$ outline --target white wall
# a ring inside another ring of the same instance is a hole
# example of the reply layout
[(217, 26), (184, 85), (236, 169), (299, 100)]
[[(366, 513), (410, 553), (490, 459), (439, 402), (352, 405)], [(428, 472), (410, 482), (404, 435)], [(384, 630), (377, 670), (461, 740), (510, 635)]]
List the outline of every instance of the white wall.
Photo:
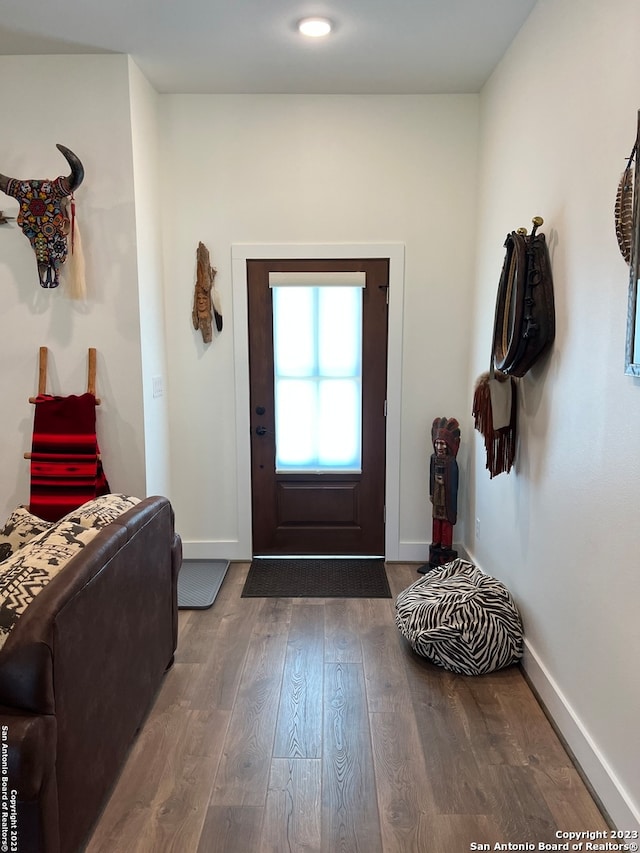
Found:
[(520, 382), (519, 448), (514, 472), (489, 480), (480, 434), (475, 438), (475, 505), (469, 515), (480, 519), (480, 537), (473, 543), (473, 524), (467, 528), (469, 546), (482, 568), (506, 581), (522, 608), (527, 638), (527, 669), (619, 828), (637, 827), (640, 814), (640, 739), (637, 732), (640, 692), (637, 665), (640, 642), (637, 506), (640, 499), (640, 381), (623, 375), (628, 270), (619, 253), (614, 232), (613, 210), (617, 183), (635, 138), (638, 102), (640, 7), (635, 0), (580, 0), (541, 0), (482, 93), (477, 295), (471, 381), (488, 366), (495, 298), (506, 233), (541, 214), (551, 251), (556, 299), (557, 337), (551, 356)]
[[(97, 347), (97, 392), (103, 402), (97, 411), (98, 437), (108, 478), (113, 490), (137, 494), (145, 493), (144, 443), (134, 201), (127, 58), (123, 56), (0, 57), (0, 113), (3, 117), (0, 172), (18, 178), (51, 178), (68, 173), (68, 165), (54, 145), (59, 142), (72, 149), (84, 163), (86, 178), (76, 194), (78, 219), (81, 227), (87, 267), (87, 303), (69, 301), (62, 286), (48, 292), (39, 286), (34, 253), (15, 222), (0, 227), (0, 293), (3, 301), (0, 316), (0, 466), (0, 513), (3, 519), (20, 503), (29, 503), (29, 466), (22, 453), (30, 448), (34, 412), (27, 399), (37, 391), (38, 347), (49, 346), (48, 392), (65, 395), (85, 392), (87, 380), (87, 349)], [(16, 217), (18, 202), (0, 193), (0, 208)]]
[[(432, 450), (429, 431), (434, 416), (458, 416), (464, 432), (459, 464), (465, 470), (467, 446), (472, 439), (466, 386), (473, 260), (478, 104), (477, 96), (163, 96), (161, 103), (164, 162), (172, 190), (163, 209), (172, 449), (172, 494), (186, 553), (215, 556), (250, 556), (250, 543), (238, 540), (235, 399), (236, 369), (232, 326), (231, 245), (238, 243), (404, 243), (405, 248), (404, 359), (402, 386), (401, 441), (400, 554), (403, 559), (425, 559), (431, 535), (431, 513), (428, 498), (428, 461)], [(209, 248), (224, 306), (225, 327), (209, 346), (191, 326), (196, 247), (201, 239)], [(462, 512), (456, 538), (464, 538), (464, 516)]]
[(133, 167), (136, 223), (136, 237), (144, 420), (146, 494), (170, 495), (170, 446), (168, 416), (168, 391), (166, 377), (166, 351), (161, 229), (161, 209), (165, 199), (163, 175), (159, 159), (159, 140), (158, 121), (159, 97), (133, 61), (129, 59), (129, 71)]

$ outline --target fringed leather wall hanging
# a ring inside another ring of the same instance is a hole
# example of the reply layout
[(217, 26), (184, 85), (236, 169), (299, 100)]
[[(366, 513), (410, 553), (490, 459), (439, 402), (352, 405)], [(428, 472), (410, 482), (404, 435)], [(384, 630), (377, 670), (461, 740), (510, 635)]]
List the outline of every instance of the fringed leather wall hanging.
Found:
[(483, 435), (486, 454), (486, 466), (491, 478), (501, 473), (509, 473), (515, 461), (517, 430), (517, 385), (516, 380), (492, 368), (489, 372), (485, 372), (477, 379), (474, 393), (473, 406), (474, 426)]
[(510, 471), (516, 457), (517, 385), (514, 377), (523, 377), (551, 346), (555, 336), (555, 316), (553, 287), (550, 260), (544, 235), (536, 232), (543, 223), (542, 217), (534, 217), (531, 235), (523, 228), (508, 234), (505, 242), (506, 254), (499, 282), (495, 313), (490, 370), (478, 378), (474, 393), (473, 406), (474, 426), (483, 435), (487, 454), (487, 468), (492, 478), (498, 474)]
[(40, 285), (44, 288), (56, 288), (59, 284), (59, 272), (67, 257), (69, 248), (67, 242), (69, 235), (71, 251), (75, 251), (75, 211), (74, 192), (80, 185), (84, 177), (84, 168), (78, 157), (65, 146), (58, 144), (57, 147), (69, 164), (72, 172), (67, 176), (60, 176), (55, 179), (16, 179), (0, 174), (0, 190), (18, 200), (21, 209), (16, 220), (29, 240), (36, 255)]
[(209, 251), (203, 243), (199, 242), (197, 253), (197, 263), (196, 280), (192, 313), (192, 320), (194, 329), (200, 329), (204, 343), (211, 343), (213, 334), (212, 323), (214, 319), (217, 331), (221, 333), (223, 326), (223, 319), (220, 298), (214, 282), (217, 271), (211, 266)]

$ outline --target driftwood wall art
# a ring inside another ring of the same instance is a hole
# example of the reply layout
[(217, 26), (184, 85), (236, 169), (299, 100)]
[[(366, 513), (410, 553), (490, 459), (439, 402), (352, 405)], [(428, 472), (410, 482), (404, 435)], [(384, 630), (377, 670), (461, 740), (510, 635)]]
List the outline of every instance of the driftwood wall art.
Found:
[(209, 251), (203, 243), (199, 242), (197, 252), (197, 261), (196, 280), (192, 313), (192, 320), (194, 329), (200, 329), (204, 343), (211, 343), (213, 335), (213, 324), (214, 320), (217, 331), (221, 333), (223, 326), (223, 319), (219, 295), (215, 287), (216, 270), (211, 266)]

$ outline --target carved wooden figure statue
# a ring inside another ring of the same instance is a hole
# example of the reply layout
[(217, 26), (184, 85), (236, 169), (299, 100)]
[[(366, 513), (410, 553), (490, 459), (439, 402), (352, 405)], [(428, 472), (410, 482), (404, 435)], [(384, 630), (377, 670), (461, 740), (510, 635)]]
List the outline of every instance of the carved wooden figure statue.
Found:
[(460, 442), (459, 422), (453, 418), (440, 417), (435, 419), (432, 425), (431, 434), (434, 451), (430, 460), (430, 498), (432, 505), (432, 541), (429, 551), (429, 566), (435, 567), (451, 561), (458, 555), (452, 548), (453, 538), (453, 530), (457, 516), (458, 468), (456, 457)]
[(199, 242), (197, 253), (197, 268), (192, 317), (194, 329), (200, 329), (204, 343), (211, 343), (213, 334), (212, 325), (214, 317), (217, 330), (221, 332), (223, 325), (223, 320), (217, 292), (214, 283), (215, 276), (217, 271), (211, 266), (209, 251), (203, 243)]

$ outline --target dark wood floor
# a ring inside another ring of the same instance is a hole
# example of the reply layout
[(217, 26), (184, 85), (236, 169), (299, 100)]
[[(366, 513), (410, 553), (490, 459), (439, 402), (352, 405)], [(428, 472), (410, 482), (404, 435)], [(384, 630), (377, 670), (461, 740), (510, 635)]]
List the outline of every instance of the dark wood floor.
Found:
[[(213, 608), (202, 611), (181, 611), (178, 653), (86, 852), (160, 853), (314, 853), (465, 853), (470, 850), (494, 849), (494, 843), (557, 842), (556, 830), (605, 830), (606, 823), (517, 668), (475, 678), (460, 677), (433, 666), (414, 655), (394, 625), (393, 599), (241, 599), (240, 594), (249, 564), (232, 564)], [(413, 566), (395, 564), (387, 569), (394, 596), (418, 577)]]

